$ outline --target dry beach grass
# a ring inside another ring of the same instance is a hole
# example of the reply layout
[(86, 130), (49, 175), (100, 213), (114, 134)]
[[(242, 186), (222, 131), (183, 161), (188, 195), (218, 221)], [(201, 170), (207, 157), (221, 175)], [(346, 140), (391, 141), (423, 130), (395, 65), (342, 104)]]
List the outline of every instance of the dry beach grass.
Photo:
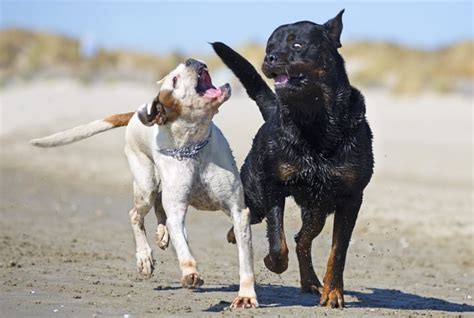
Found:
[[(127, 50), (96, 48), (94, 54), (88, 57), (80, 40), (56, 34), (18, 29), (0, 29), (0, 84), (8, 84), (13, 81), (68, 76), (78, 79), (85, 83), (114, 80), (125, 78), (143, 82), (150, 82), (165, 75), (186, 57), (178, 52), (158, 55)], [(426, 91), (448, 92), (465, 91), (473, 93), (471, 84), (474, 79), (474, 61), (472, 57), (474, 50), (474, 41), (465, 40), (436, 50), (425, 50), (412, 48), (389, 42), (362, 42), (344, 43), (341, 53), (350, 63), (350, 76), (353, 83), (367, 87), (389, 87), (392, 93), (401, 94), (419, 94)], [(259, 65), (264, 57), (264, 46), (254, 43), (248, 43), (241, 46), (238, 50), (255, 65)], [(216, 55), (201, 55), (196, 57), (205, 60), (211, 68), (223, 67)]]

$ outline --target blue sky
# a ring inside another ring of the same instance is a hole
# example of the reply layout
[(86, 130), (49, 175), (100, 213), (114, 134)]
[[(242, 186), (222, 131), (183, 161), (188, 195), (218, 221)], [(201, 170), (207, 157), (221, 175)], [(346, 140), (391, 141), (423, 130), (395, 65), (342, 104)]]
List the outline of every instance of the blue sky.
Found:
[(281, 24), (303, 20), (310, 20), (321, 24), (336, 15), (340, 9), (345, 8), (342, 42), (364, 39), (373, 40), (388, 40), (423, 48), (434, 48), (447, 45), (459, 40), (473, 39), (473, 8), (472, 1), (329, 1), (296, 2), (290, 1), (241, 2), (219, 1), (209, 2), (199, 1), (177, 2), (148, 1), (45, 1), (0, 0), (0, 28), (19, 27), (56, 32), (88, 40), (99, 46), (110, 48), (122, 48), (161, 53), (173, 50), (183, 53), (207, 53), (211, 51), (207, 41), (223, 41), (235, 47), (251, 40), (264, 43), (274, 28)]

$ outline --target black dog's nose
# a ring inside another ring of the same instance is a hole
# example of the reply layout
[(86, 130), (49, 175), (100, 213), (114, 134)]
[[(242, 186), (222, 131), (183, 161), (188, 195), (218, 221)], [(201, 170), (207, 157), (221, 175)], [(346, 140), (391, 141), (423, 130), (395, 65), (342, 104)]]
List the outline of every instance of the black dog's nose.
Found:
[(186, 67), (190, 67), (191, 66), (197, 68), (195, 69), (202, 68), (207, 68), (206, 64), (203, 63), (197, 60), (190, 58), (184, 62)]
[(266, 62), (271, 64), (277, 61), (277, 56), (274, 54), (267, 54), (265, 58)]

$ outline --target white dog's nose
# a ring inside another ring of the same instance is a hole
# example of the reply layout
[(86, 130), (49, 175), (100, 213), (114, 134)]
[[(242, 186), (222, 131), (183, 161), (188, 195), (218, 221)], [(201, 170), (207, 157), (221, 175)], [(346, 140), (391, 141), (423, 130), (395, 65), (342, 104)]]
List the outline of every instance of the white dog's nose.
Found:
[(191, 58), (190, 57), (187, 61), (186, 59), (185, 66), (188, 67), (193, 67), (197, 69), (202, 68), (207, 68), (207, 65), (202, 62), (199, 61)]

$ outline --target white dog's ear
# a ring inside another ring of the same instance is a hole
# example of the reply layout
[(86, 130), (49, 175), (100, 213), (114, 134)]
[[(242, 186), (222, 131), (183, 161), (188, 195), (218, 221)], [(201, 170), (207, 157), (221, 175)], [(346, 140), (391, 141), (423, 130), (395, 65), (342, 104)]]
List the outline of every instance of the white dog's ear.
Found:
[(160, 88), (163, 83), (165, 79), (166, 78), (163, 78), (159, 80), (156, 82), (156, 83)]
[(167, 119), (166, 112), (164, 106), (160, 103), (159, 98), (159, 94), (153, 101), (150, 107), (150, 109), (148, 112), (148, 104), (140, 108), (137, 112), (137, 116), (141, 123), (147, 126), (152, 126), (155, 124), (162, 125), (166, 124)]

